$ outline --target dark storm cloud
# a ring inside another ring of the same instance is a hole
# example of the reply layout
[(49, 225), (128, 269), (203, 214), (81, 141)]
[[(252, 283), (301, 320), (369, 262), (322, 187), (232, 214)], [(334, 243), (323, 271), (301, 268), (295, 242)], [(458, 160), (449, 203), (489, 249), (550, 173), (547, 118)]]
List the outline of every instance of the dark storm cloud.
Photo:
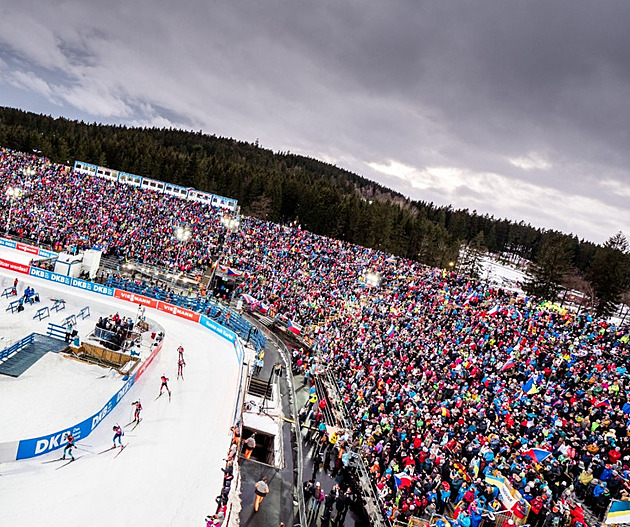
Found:
[(168, 2), (115, 0), (106, 4), (79, 2), (19, 2), (0, 8), (0, 63), (2, 103), (24, 105), (24, 93), (34, 93), (32, 108), (41, 111), (41, 99), (49, 102), (48, 114), (84, 115), (86, 119), (147, 125), (173, 125), (253, 141), (258, 138), (265, 147), (319, 157), (389, 185), (412, 197), (527, 221), (538, 226), (563, 229), (600, 242), (620, 228), (630, 232), (630, 132), (630, 2), (546, 1), (406, 2)]

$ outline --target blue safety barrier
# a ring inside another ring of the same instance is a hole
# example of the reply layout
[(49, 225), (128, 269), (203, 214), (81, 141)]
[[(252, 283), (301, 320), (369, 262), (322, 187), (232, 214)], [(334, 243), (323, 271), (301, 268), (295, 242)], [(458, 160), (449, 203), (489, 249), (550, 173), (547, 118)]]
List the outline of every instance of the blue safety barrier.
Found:
[(9, 296), (13, 296), (18, 293), (16, 293), (14, 288), (12, 287), (7, 287), (9, 288), (5, 288), (0, 296), (0, 297), (4, 297), (8, 298)]
[[(203, 314), (208, 318), (226, 326), (231, 329), (242, 338), (249, 341), (258, 352), (263, 349), (266, 343), (266, 338), (257, 328), (238, 313), (220, 304), (215, 300), (208, 297), (200, 297), (194, 298), (173, 293), (168, 293), (154, 286), (121, 279), (117, 277), (110, 276), (106, 282), (106, 286), (123, 290), (159, 300)], [(227, 312), (230, 312), (229, 322), (227, 318)]]
[(36, 314), (33, 317), (33, 319), (37, 318), (41, 321), (42, 320), (49, 317), (50, 315), (49, 307), (45, 306), (37, 310)]
[(59, 312), (61, 310), (65, 309), (66, 305), (65, 300), (61, 299), (56, 299), (58, 300), (55, 300), (54, 304), (51, 309), (55, 311), (55, 312)]
[(81, 317), (82, 321), (83, 320), (86, 318), (90, 317), (90, 311), (89, 306), (85, 306), (85, 307), (81, 309), (77, 315), (77, 317)]
[(0, 351), (0, 362), (5, 360), (15, 353), (19, 352), (23, 348), (33, 343), (34, 337), (34, 332), (26, 337), (18, 341), (12, 345)]
[(18, 309), (21, 304), (22, 303), (18, 300), (14, 300), (16, 301), (12, 301), (8, 306), (5, 311), (11, 311), (11, 313), (15, 313)]
[(66, 340), (66, 327), (52, 323), (48, 323), (47, 334), (48, 336), (62, 340)]
[(60, 324), (65, 328), (66, 327), (70, 324), (75, 325), (76, 325), (76, 316), (74, 315), (70, 315), (63, 320), (62, 320)]

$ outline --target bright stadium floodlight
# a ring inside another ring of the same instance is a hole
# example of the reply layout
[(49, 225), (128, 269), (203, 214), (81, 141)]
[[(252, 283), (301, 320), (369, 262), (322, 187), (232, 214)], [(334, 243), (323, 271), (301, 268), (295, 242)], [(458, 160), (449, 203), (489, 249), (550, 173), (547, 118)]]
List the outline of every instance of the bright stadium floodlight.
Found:
[(240, 224), (240, 220), (238, 218), (234, 218), (227, 216), (223, 216), (221, 220), (221, 221), (225, 228), (231, 232), (235, 232), (239, 228)]
[(179, 227), (176, 231), (176, 236), (179, 241), (186, 241), (190, 238), (191, 234), (189, 229), (183, 227)]
[[(185, 242), (189, 240), (191, 236), (190, 230), (186, 227), (181, 226), (176, 229), (175, 235), (178, 241), (181, 242), (178, 252), (177, 257), (175, 265), (177, 269), (179, 261), (180, 260), (181, 252)], [(173, 273), (173, 280), (171, 285), (174, 285), (177, 276)]]
[(221, 216), (221, 222), (224, 227), (228, 232), (226, 236), (224, 236), (219, 249), (219, 255), (216, 262), (214, 263), (213, 268), (208, 284), (209, 289), (212, 290), (212, 288), (216, 273), (217, 269), (219, 266), (223, 255), (223, 251), (226, 244), (229, 240), (230, 235), (235, 232), (239, 229), (241, 223), (240, 218), (228, 216)]
[(6, 190), (6, 194), (9, 199), (10, 203), (9, 212), (7, 221), (5, 235), (9, 233), (11, 219), (14, 202), (14, 200), (22, 196), (22, 190), (18, 187), (10, 187)]
[(378, 287), (380, 284), (381, 278), (380, 274), (377, 273), (373, 271), (367, 271), (364, 276), (366, 285), (370, 286), (371, 287)]

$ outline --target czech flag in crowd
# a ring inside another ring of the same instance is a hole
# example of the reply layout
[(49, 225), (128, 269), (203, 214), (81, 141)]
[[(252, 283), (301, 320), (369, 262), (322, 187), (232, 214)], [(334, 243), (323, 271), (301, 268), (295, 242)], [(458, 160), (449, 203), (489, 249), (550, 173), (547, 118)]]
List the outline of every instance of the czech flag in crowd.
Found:
[(607, 524), (615, 524), (630, 523), (630, 501), (613, 501), (611, 504), (604, 523)]
[(605, 407), (611, 407), (611, 404), (609, 400), (608, 399), (604, 399), (604, 400), (598, 402), (594, 404), (595, 409), (596, 408)]
[(243, 294), (241, 294), (242, 299), (248, 304), (253, 304), (255, 305), (259, 303), (259, 301), (250, 295), (245, 293)]
[(411, 486), (412, 480), (412, 478), (407, 474), (403, 472), (394, 475), (396, 486), (397, 488), (402, 487), (406, 487)]
[(393, 322), (387, 331), (386, 331), (385, 335), (387, 338), (391, 337), (394, 333), (394, 326)]
[(499, 305), (496, 305), (490, 309), (487, 313), (487, 315), (493, 315), (499, 312), (500, 308)]
[(268, 312), (269, 308), (269, 306), (263, 302), (260, 302), (260, 305), (258, 306), (261, 313), (265, 314)]
[(522, 454), (529, 457), (534, 461), (538, 463), (542, 462), (545, 459), (550, 456), (551, 456), (551, 452), (542, 449), (532, 448)]
[(479, 299), (479, 294), (476, 292), (471, 293), (466, 299), (464, 303), (464, 305), (467, 305), (468, 303)]
[(299, 324), (289, 319), (287, 323), (287, 326), (288, 330), (296, 335), (300, 335), (301, 334), (302, 326)]

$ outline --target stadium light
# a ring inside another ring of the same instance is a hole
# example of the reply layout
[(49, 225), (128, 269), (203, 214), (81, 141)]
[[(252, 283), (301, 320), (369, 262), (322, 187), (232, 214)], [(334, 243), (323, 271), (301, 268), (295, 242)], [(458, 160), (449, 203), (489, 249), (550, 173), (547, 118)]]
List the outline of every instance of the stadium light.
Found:
[[(186, 227), (180, 226), (175, 230), (175, 235), (180, 244), (175, 264), (177, 270), (179, 268), (178, 266), (181, 254), (182, 249), (185, 243), (190, 239), (191, 235), (191, 231)], [(177, 275), (173, 272), (173, 279), (171, 283), (172, 287), (175, 283)]]
[(240, 220), (237, 218), (233, 218), (228, 216), (224, 216), (221, 218), (221, 222), (226, 229), (231, 232), (235, 232), (239, 228), (240, 224)]
[(223, 255), (223, 250), (228, 240), (230, 235), (238, 230), (240, 226), (240, 218), (228, 216), (222, 216), (221, 221), (222, 224), (228, 232), (226, 236), (224, 237), (219, 250), (219, 255), (214, 265), (210, 278), (208, 282), (208, 289), (212, 291), (213, 284), (217, 269), (219, 267), (221, 259)]
[(10, 201), (9, 213), (7, 221), (5, 234), (8, 235), (9, 232), (12, 213), (14, 202), (14, 200), (22, 196), (22, 190), (18, 187), (10, 187), (6, 190), (6, 194)]
[(183, 241), (184, 242), (188, 240), (190, 238), (191, 234), (189, 229), (183, 227), (179, 227), (176, 232), (176, 236), (179, 241)]
[(380, 286), (381, 278), (380, 274), (373, 271), (369, 271), (364, 274), (365, 284), (371, 287), (376, 287)]

